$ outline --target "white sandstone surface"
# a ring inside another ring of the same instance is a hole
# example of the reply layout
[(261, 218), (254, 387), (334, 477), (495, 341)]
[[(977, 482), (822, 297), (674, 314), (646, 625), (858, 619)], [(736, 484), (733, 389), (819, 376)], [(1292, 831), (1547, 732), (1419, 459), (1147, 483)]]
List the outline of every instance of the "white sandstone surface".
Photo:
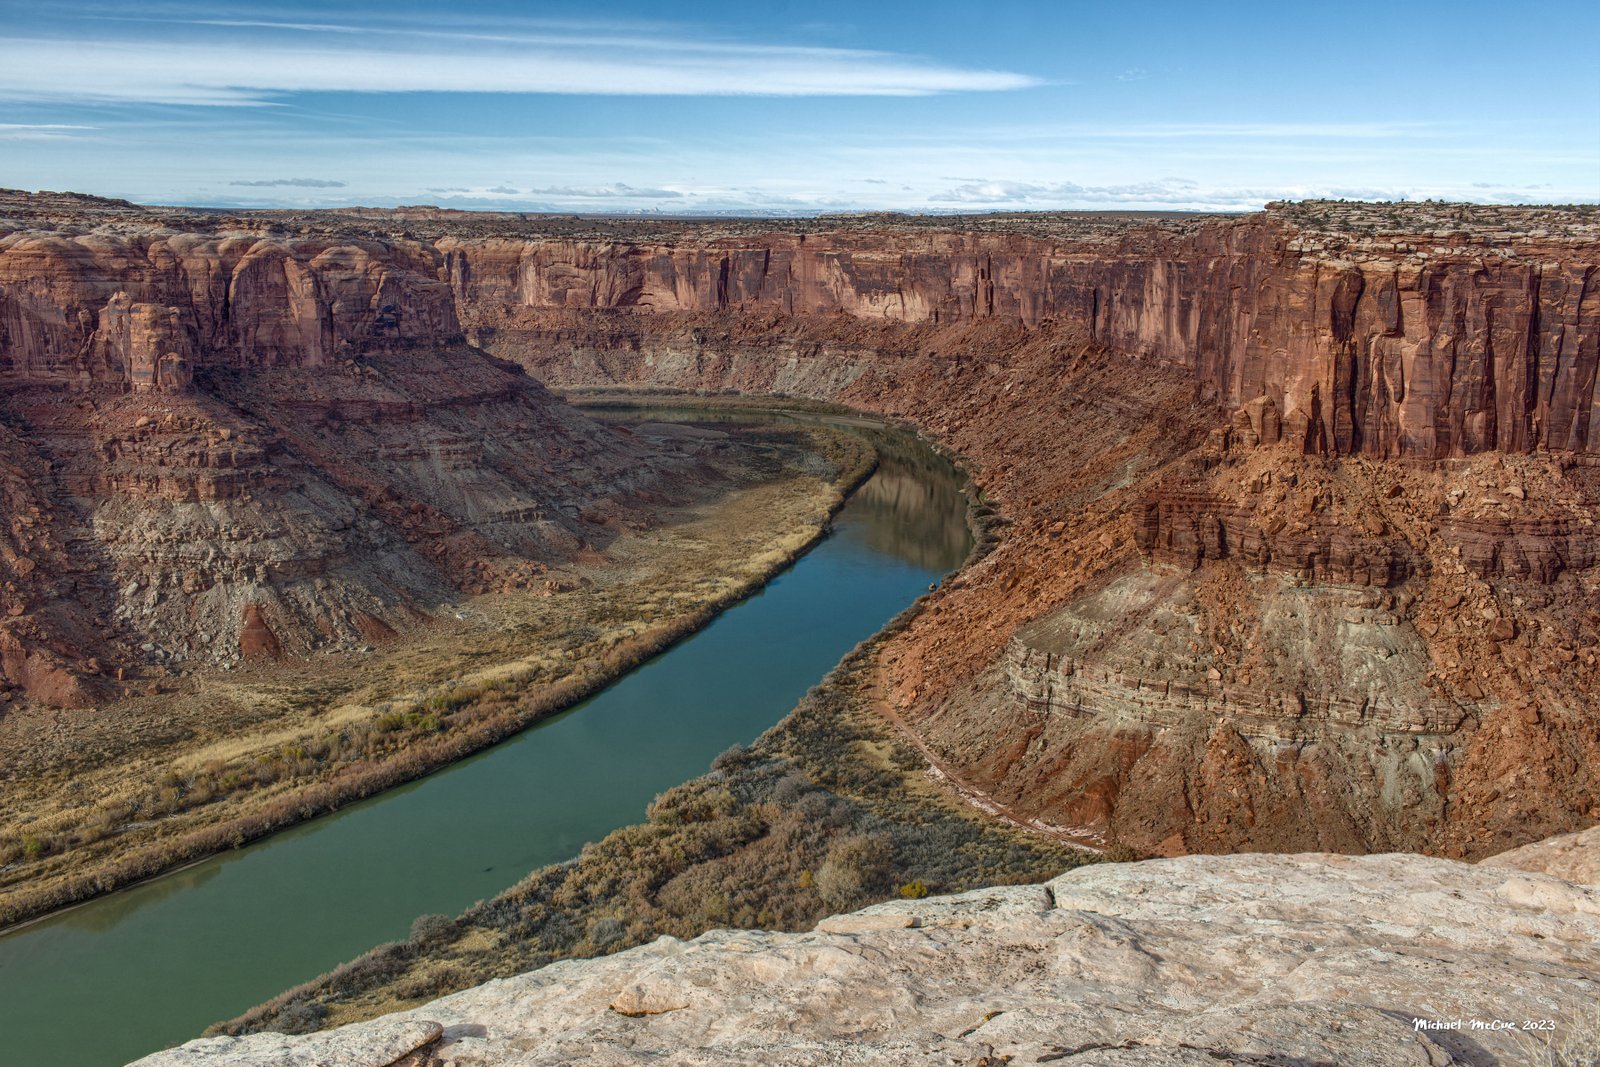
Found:
[(1600, 828), (1548, 838), (1483, 860), (1481, 865), (1511, 868), (1546, 874), (1573, 882), (1600, 884)]
[[(413, 1011), (308, 1037), (268, 1035), (202, 1040), (139, 1061), (139, 1067), (264, 1067), (268, 1065), (510, 1067), (654, 1065), (997, 1064), (1146, 1065), (1522, 1065), (1546, 1061), (1545, 1038), (1575, 1049), (1600, 1040), (1600, 887), (1542, 873), (1542, 867), (1594, 877), (1599, 828), (1477, 865), (1417, 856), (1265, 855), (1199, 856), (1084, 867), (1040, 886), (1000, 887), (949, 897), (893, 902), (825, 920), (810, 934), (717, 930), (687, 943), (670, 938), (601, 959), (563, 962), (446, 997)], [(423, 1022), (444, 1027), (441, 1039), (415, 1053)], [(1542, 1040), (1521, 1027), (1553, 1025)]]

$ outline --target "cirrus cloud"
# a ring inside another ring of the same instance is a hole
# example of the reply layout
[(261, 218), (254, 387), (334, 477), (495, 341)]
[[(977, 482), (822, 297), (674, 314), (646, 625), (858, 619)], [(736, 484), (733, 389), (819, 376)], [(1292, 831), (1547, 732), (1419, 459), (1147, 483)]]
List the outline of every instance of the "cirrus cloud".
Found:
[(342, 181), (310, 178), (284, 178), (282, 179), (248, 180), (235, 180), (228, 183), (233, 186), (254, 187), (288, 187), (314, 189), (326, 189), (345, 188), (347, 183)]
[(0, 99), (19, 101), (129, 102), (176, 105), (233, 106), (271, 104), (298, 92), (396, 93), (405, 92), (633, 95), (856, 96), (920, 96), (950, 92), (1015, 90), (1043, 84), (1028, 74), (963, 67), (877, 50), (769, 45), (613, 30), (471, 33), (398, 27), (260, 21), (193, 20), (173, 32), (104, 33), (69, 39), (15, 35), (0, 40)]
[(533, 196), (552, 197), (570, 200), (657, 199), (677, 199), (682, 197), (682, 192), (661, 188), (638, 188), (620, 182), (609, 185), (601, 186), (560, 186), (529, 189), (528, 194)]

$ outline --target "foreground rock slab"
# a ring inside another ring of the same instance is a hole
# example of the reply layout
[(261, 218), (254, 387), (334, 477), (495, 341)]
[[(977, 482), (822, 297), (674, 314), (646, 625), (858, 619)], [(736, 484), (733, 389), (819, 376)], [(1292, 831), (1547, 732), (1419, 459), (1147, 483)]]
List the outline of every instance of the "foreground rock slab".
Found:
[[(211, 1067), (313, 1062), (362, 1049), (396, 1058), (336, 1062), (464, 1067), (511, 1065), (980, 1063), (1497, 1065), (1550, 1062), (1549, 1044), (1576, 1050), (1600, 1041), (1600, 888), (1521, 868), (1515, 855), (1488, 867), (1414, 855), (1199, 856), (1082, 868), (1040, 886), (999, 887), (952, 897), (890, 903), (829, 919), (805, 935), (721, 930), (685, 943), (671, 938), (606, 958), (565, 962), (438, 1000), (411, 1012), (300, 1039), (265, 1034), (197, 1042), (141, 1060), (138, 1067)], [(1565, 862), (1600, 854), (1599, 828), (1561, 842)], [(413, 1053), (398, 1036), (430, 1022), (443, 1028), (438, 1042)]]
[(1483, 860), (1482, 865), (1515, 869), (1544, 874), (1574, 882), (1600, 884), (1600, 840), (1595, 829), (1556, 836), (1520, 847)]
[(302, 1037), (262, 1033), (243, 1040), (228, 1037), (198, 1040), (151, 1058), (171, 1067), (186, 1067), (224, 1063), (248, 1063), (271, 1064), (275, 1067), (389, 1067), (417, 1050), (436, 1041), (443, 1032), (438, 1023), (397, 1018), (372, 1021), (368, 1024)]

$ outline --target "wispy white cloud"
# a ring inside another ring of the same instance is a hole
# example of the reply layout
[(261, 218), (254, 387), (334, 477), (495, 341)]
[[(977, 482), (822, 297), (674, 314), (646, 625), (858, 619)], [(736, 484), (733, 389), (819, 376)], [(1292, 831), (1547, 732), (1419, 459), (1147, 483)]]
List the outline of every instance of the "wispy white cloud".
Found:
[[(1306, 141), (1387, 140), (1443, 137), (1453, 132), (1447, 124), (1435, 122), (1377, 121), (1355, 122), (1328, 121), (1299, 122), (1133, 122), (998, 124), (985, 131), (988, 139), (1022, 143), (1158, 141), (1178, 140), (1229, 141)], [(947, 131), (934, 131), (929, 138), (941, 142), (951, 139)]]
[(884, 51), (795, 47), (615, 31), (474, 32), (341, 24), (208, 20), (165, 35), (128, 38), (111, 34), (73, 39), (10, 36), (0, 41), (0, 98), (17, 101), (132, 102), (183, 105), (263, 105), (299, 92), (444, 92), (639, 95), (914, 96), (953, 92), (1016, 90), (1041, 83), (1021, 73), (967, 68)]
[(576, 209), (629, 210), (651, 206), (666, 201), (675, 201), (700, 195), (698, 190), (688, 194), (678, 189), (632, 185), (618, 182), (609, 184), (583, 185), (550, 185), (523, 189), (504, 184), (474, 187), (458, 186), (424, 186), (425, 192), (445, 198), (443, 203), (458, 206), (508, 208), (523, 210), (561, 210)]
[(1086, 207), (1203, 210), (1252, 210), (1271, 200), (1317, 198), (1372, 200), (1399, 200), (1417, 194), (1403, 187), (1390, 188), (1295, 184), (1271, 185), (1206, 185), (1188, 178), (1173, 177), (1125, 184), (1085, 185), (1072, 182), (1038, 183), (999, 180), (966, 183), (932, 193), (927, 202), (960, 210), (1081, 208)]
[(637, 188), (620, 182), (605, 186), (560, 186), (528, 189), (529, 196), (560, 198), (564, 200), (661, 199), (677, 199), (684, 195), (679, 191), (662, 188)]
[(343, 181), (311, 178), (283, 178), (285, 179), (235, 180), (228, 183), (233, 186), (254, 187), (286, 187), (316, 189), (334, 189), (346, 187), (347, 183)]
[(1096, 186), (1065, 182), (1046, 184), (1003, 180), (966, 182), (929, 195), (928, 202), (938, 204), (995, 206), (1069, 203), (1105, 203), (1114, 204), (1191, 201), (1197, 190), (1197, 183), (1180, 177), (1156, 181)]
[(79, 132), (96, 130), (97, 126), (56, 123), (0, 123), (0, 141), (44, 141), (69, 139), (75, 137)]
[(682, 29), (663, 24), (646, 24), (611, 22), (567, 22), (537, 19), (499, 20), (492, 24), (430, 21), (426, 23), (404, 20), (386, 23), (322, 22), (229, 18), (193, 18), (109, 17), (105, 20), (178, 26), (293, 33), (357, 35), (362, 37), (422, 41), (439, 41), (569, 48), (580, 47), (620, 48), (653, 52), (694, 52), (732, 54), (782, 54), (819, 57), (852, 57), (892, 55), (879, 51), (811, 46), (773, 45), (698, 38), (684, 35)]

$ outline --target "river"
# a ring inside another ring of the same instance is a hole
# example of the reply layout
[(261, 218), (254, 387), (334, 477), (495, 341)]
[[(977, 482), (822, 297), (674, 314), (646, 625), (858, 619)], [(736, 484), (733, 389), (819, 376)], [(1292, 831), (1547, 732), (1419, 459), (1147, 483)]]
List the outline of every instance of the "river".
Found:
[(457, 914), (478, 900), (493, 896), (538, 867), (574, 857), (585, 844), (640, 819), (654, 795), (706, 771), (712, 758), (736, 742), (747, 743), (780, 720), (857, 642), (866, 638), (962, 561), (969, 547), (960, 477), (954, 469), (909, 435), (863, 430), (880, 446), (881, 466), (837, 515), (832, 533), (754, 596), (723, 613), (712, 624), (565, 713), (438, 773), (233, 852), (98, 900), (0, 937), (0, 1060), (23, 1067), (110, 1067), (183, 1040), (383, 942), (406, 938), (413, 918), (425, 913)]

